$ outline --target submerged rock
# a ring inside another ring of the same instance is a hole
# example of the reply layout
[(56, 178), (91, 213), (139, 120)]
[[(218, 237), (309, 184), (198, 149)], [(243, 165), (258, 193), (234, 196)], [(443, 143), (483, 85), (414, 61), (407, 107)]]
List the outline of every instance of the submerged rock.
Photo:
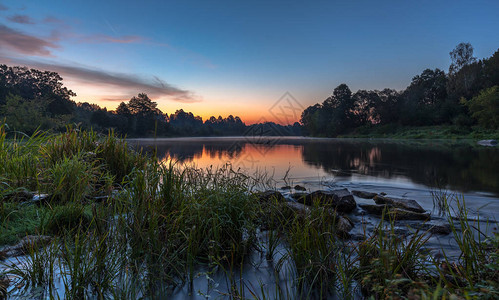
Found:
[(352, 194), (346, 189), (338, 189), (329, 191), (321, 190), (313, 192), (297, 199), (298, 202), (308, 205), (312, 205), (316, 200), (321, 204), (326, 204), (330, 205), (339, 212), (348, 213), (352, 211), (356, 208), (356, 203), (354, 199)]
[(417, 201), (409, 199), (404, 199), (388, 197), (378, 195), (373, 198), (376, 204), (385, 204), (402, 209), (416, 212), (420, 213), (424, 213), (425, 211), (419, 204)]
[(440, 223), (424, 222), (426, 223), (419, 224), (415, 224), (415, 226), (410, 226), (423, 231), (427, 231), (433, 234), (437, 234), (444, 235), (450, 234), (452, 231), (450, 224)]
[(0, 253), (0, 258), (4, 258), (8, 257), (24, 255), (28, 253), (31, 248), (36, 249), (43, 247), (48, 244), (52, 241), (52, 237), (48, 236), (40, 235), (28, 235), (20, 240), (16, 245), (5, 247)]
[(390, 208), (388, 212), (385, 216), (386, 218), (390, 218), (394, 220), (429, 220), (431, 217), (429, 213), (421, 213), (403, 209), (394, 207), (395, 208)]
[(300, 185), (295, 185), (294, 189), (298, 191), (306, 191), (306, 188)]
[(379, 194), (376, 193), (363, 191), (357, 190), (353, 190), (352, 193), (354, 195), (361, 198), (368, 199), (372, 199)]
[(262, 202), (273, 202), (275, 201), (280, 202), (284, 202), (286, 201), (284, 197), (279, 191), (271, 190), (267, 190), (267, 191), (256, 193), (256, 195), (259, 201)]
[(290, 190), (291, 188), (291, 186), (287, 185), (280, 188), (282, 190)]

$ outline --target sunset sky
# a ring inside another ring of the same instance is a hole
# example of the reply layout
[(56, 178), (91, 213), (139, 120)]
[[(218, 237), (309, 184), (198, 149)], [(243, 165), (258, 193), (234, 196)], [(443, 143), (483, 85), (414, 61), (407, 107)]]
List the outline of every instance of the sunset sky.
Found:
[(346, 82), (354, 92), (359, 89), (406, 88), (413, 76), (428, 68), (448, 69), (450, 61), (448, 53), (460, 42), (469, 42), (475, 47), (475, 56), (481, 58), (491, 56), (499, 46), (499, 1), (209, 1), (103, 1), (0, 0), (0, 64), (25, 65), (36, 68), (57, 71), (63, 76), (65, 85), (78, 94), (73, 100), (95, 103), (111, 109), (140, 92), (145, 92), (157, 103), (162, 111), (170, 114), (181, 108), (206, 118), (212, 115), (238, 115), (247, 123), (277, 119), (269, 111), (287, 91), (293, 96), (298, 106), (305, 107), (324, 100), (338, 84)]

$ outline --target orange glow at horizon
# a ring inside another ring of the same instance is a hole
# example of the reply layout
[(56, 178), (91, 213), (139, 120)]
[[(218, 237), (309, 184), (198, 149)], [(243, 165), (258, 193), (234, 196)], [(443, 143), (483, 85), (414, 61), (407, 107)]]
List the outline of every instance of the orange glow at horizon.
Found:
[[(158, 107), (163, 113), (172, 114), (176, 111), (182, 109), (187, 112), (191, 112), (196, 116), (201, 116), (204, 122), (212, 116), (225, 118), (230, 115), (240, 117), (243, 122), (248, 125), (271, 121), (271, 122), (280, 123), (269, 111), (269, 105), (252, 101), (241, 100), (237, 101), (212, 100), (205, 97), (202, 102), (188, 103), (181, 103), (165, 97), (154, 99), (151, 97), (152, 100), (158, 103)], [(110, 111), (115, 109), (122, 102), (128, 102), (131, 97), (128, 93), (119, 90), (108, 86), (82, 82), (75, 80), (65, 79), (66, 86), (70, 87), (78, 95), (72, 99), (78, 102), (86, 102), (97, 105)], [(293, 122), (298, 120), (291, 120)]]

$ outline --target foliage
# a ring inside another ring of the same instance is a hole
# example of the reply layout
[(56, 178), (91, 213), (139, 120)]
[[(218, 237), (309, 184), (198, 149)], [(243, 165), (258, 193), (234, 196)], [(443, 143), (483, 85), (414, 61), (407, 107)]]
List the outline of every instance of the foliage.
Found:
[(462, 102), (468, 107), (472, 117), (476, 119), (479, 125), (485, 128), (495, 129), (499, 129), (499, 86), (495, 86), (481, 91), (479, 95), (472, 98), (471, 100), (467, 101), (464, 98)]

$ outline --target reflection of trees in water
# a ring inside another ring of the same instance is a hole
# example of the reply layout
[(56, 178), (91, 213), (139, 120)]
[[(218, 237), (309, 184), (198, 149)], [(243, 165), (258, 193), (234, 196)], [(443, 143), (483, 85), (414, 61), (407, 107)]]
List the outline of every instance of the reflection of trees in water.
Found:
[[(252, 143), (247, 140), (242, 140), (190, 141), (171, 141), (167, 143), (161, 142), (156, 146), (158, 158), (162, 160), (170, 158), (181, 163), (189, 163), (206, 155), (213, 161), (229, 160), (232, 162), (240, 160), (251, 154), (265, 153), (276, 145), (292, 145), (302, 150), (302, 160), (309, 165), (324, 169), (327, 173), (344, 176), (349, 176), (353, 173), (385, 178), (393, 178), (402, 175), (417, 183), (443, 189), (447, 185), (453, 189), (462, 191), (473, 190), (481, 190), (499, 193), (499, 148), (475, 147), (462, 143), (446, 144), (437, 142), (401, 143), (360, 140), (317, 140), (295, 139), (280, 139), (276, 142), (268, 143)], [(154, 149), (155, 146), (144, 146)]]
[(216, 159), (221, 160), (227, 157), (233, 159), (239, 156), (243, 150), (244, 143), (236, 143), (232, 141), (223, 141), (218, 143), (210, 142), (178, 142), (162, 143), (156, 146), (157, 156), (159, 160), (171, 159), (180, 163), (187, 163), (199, 158), (203, 155), (203, 149), (211, 159)]
[(497, 176), (499, 165), (499, 149), (489, 148), (478, 148), (463, 144), (458, 144), (446, 146), (437, 144), (429, 145), (375, 142), (376, 144), (366, 141), (313, 142), (305, 144), (302, 153), (303, 159), (307, 164), (322, 168), (329, 173), (335, 173), (335, 170), (340, 170), (348, 176), (350, 172), (378, 177), (391, 178), (402, 174), (417, 183), (443, 188), (448, 185), (454, 189), (465, 191), (470, 190), (485, 190), (499, 193), (499, 181)]

